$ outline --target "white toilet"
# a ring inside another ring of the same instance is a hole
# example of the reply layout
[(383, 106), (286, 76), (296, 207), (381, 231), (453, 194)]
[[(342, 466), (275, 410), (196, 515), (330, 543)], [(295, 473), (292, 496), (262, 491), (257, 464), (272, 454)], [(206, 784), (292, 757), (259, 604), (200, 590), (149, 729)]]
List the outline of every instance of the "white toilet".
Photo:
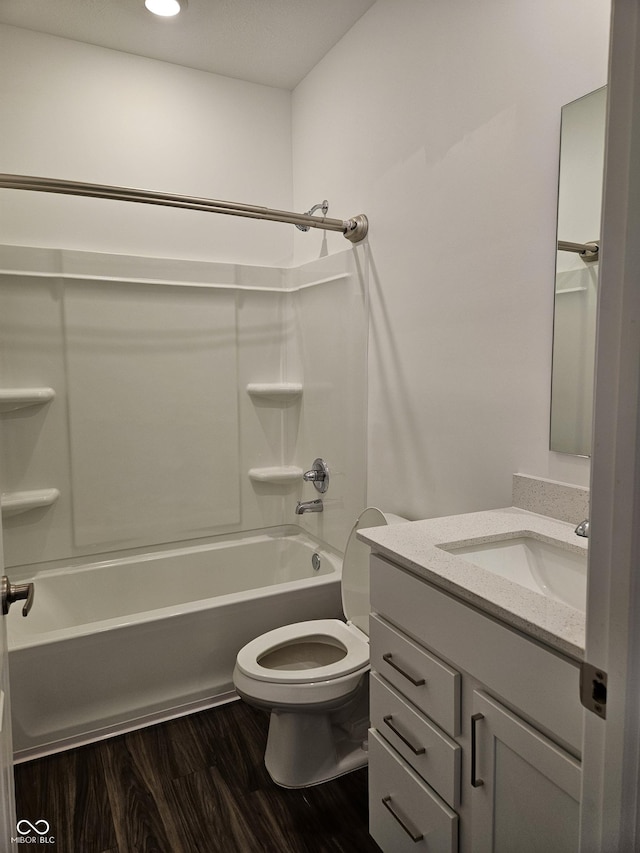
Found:
[(342, 572), (342, 601), (347, 623), (334, 619), (314, 620), (292, 624), (267, 632), (245, 645), (238, 653), (233, 678), (238, 693), (248, 704), (271, 710), (265, 765), (274, 782), (286, 788), (304, 787), (327, 781), (367, 764), (367, 733), (369, 718), (368, 683), (369, 659), (369, 548), (355, 537), (357, 529), (379, 526), (406, 520), (371, 507), (362, 511), (352, 530), (345, 550)]

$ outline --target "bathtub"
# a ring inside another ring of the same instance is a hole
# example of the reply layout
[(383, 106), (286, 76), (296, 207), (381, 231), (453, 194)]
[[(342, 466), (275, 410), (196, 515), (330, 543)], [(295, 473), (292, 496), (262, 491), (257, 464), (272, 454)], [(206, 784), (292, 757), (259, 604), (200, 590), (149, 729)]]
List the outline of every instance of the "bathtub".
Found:
[(267, 630), (301, 620), (342, 616), (340, 593), (341, 556), (293, 527), (285, 527), (195, 545), (39, 571), (30, 578), (35, 584), (35, 602), (29, 617), (22, 618), (20, 605), (13, 605), (8, 618), (10, 681), (15, 761), (26, 760), (212, 706), (233, 698), (232, 673), (237, 652), (245, 643)]

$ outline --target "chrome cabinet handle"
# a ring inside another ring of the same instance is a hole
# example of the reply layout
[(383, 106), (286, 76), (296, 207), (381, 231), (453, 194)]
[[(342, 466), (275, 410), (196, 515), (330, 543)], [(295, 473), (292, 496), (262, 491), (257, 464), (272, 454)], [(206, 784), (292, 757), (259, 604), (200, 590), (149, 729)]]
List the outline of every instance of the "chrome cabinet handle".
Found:
[(30, 611), (34, 601), (35, 589), (33, 583), (17, 584), (11, 584), (8, 577), (5, 575), (1, 578), (0, 594), (2, 601), (2, 611), (3, 615), (7, 615), (9, 611), (10, 605), (19, 600), (26, 600), (22, 612), (23, 617), (26, 617)]
[(484, 785), (484, 780), (476, 778), (476, 757), (477, 737), (476, 726), (478, 721), (484, 719), (484, 715), (480, 713), (477, 713), (471, 716), (471, 785), (476, 788)]
[(424, 835), (411, 827), (406, 819), (401, 818), (391, 803), (391, 796), (387, 796), (381, 799), (383, 804), (402, 828), (409, 836), (414, 843), (421, 841), (424, 837)]
[(426, 682), (424, 678), (417, 679), (403, 669), (394, 662), (392, 658), (392, 653), (387, 653), (383, 655), (383, 660), (412, 683), (415, 686), (423, 686)]
[(416, 747), (392, 724), (393, 715), (388, 715), (383, 717), (383, 721), (400, 740), (412, 751), (414, 755), (421, 755), (426, 753), (426, 747)]

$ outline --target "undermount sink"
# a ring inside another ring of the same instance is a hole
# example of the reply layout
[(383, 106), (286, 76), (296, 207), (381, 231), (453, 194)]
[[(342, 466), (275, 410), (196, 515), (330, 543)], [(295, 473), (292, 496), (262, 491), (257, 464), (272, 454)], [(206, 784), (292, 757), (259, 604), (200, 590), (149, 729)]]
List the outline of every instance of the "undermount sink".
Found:
[(499, 576), (584, 612), (586, 608), (587, 551), (577, 553), (561, 545), (540, 540), (530, 536), (524, 535), (518, 537), (471, 544), (459, 547), (453, 546), (441, 546), (445, 550)]

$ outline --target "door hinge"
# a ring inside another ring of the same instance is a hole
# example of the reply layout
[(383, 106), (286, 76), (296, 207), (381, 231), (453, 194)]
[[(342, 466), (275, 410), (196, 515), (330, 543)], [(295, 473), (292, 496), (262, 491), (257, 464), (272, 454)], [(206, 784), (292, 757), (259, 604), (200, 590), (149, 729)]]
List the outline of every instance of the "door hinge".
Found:
[(602, 718), (606, 720), (607, 688), (607, 673), (603, 670), (592, 665), (587, 662), (582, 662), (580, 670), (580, 698), (583, 706)]

